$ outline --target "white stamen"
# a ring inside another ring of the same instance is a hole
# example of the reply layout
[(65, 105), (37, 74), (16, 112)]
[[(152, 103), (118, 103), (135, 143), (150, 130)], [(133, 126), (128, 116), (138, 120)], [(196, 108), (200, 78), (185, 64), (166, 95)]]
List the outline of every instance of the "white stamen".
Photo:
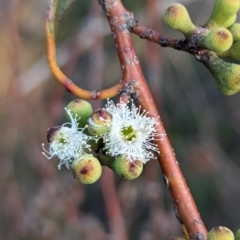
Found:
[[(50, 143), (49, 150), (46, 150), (43, 143), (42, 146), (43, 151), (42, 153), (46, 158), (50, 159), (54, 156), (58, 157), (60, 161), (58, 167), (60, 169), (62, 164), (63, 165), (64, 165), (69, 169), (73, 160), (81, 156), (84, 152), (83, 148), (90, 148), (90, 145), (88, 145), (88, 140), (91, 138), (86, 135), (83, 132), (86, 127), (82, 129), (83, 128), (78, 128), (78, 126), (77, 119), (73, 117), (73, 116), (69, 110), (65, 108), (66, 111), (70, 118), (71, 122), (69, 123), (64, 123), (61, 127), (61, 128), (57, 130), (56, 139), (55, 139)], [(67, 125), (71, 125), (68, 128)]]
[[(140, 108), (137, 108), (131, 101), (131, 108), (125, 103), (121, 102), (116, 106), (112, 101), (108, 101), (108, 102), (105, 108), (112, 116), (112, 120), (110, 130), (111, 131), (103, 136), (107, 153), (113, 156), (123, 155), (125, 157), (130, 161), (128, 162), (134, 162), (135, 160), (139, 160), (145, 163), (151, 159), (156, 157), (156, 152), (158, 155), (159, 151), (157, 147), (152, 141), (161, 135), (156, 133), (156, 129), (157, 121), (155, 118), (148, 117), (146, 111), (140, 112)], [(123, 132), (124, 129), (128, 129), (133, 130), (129, 134), (125, 136)]]

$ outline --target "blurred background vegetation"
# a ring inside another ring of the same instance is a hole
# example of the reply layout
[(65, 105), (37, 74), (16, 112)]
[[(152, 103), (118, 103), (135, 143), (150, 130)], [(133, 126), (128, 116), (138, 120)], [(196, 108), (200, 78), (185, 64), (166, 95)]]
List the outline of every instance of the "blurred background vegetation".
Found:
[[(75, 98), (60, 85), (51, 74), (47, 65), (44, 26), (48, 0), (0, 0), (0, 76), (0, 122), (1, 142), (0, 149), (1, 155), (0, 178), (0, 239), (29, 239), (33, 240), (76, 239), (90, 240), (119, 239), (111, 233), (111, 227), (106, 210), (106, 196), (111, 193), (106, 191), (106, 178), (111, 170), (105, 169), (102, 178), (95, 184), (87, 186), (78, 183), (67, 169), (57, 170), (58, 159), (47, 160), (41, 153), (41, 143), (46, 142), (46, 131), (48, 127), (62, 124), (66, 121), (63, 108), (67, 103)], [(240, 93), (230, 97), (223, 96), (217, 89), (209, 72), (190, 55), (170, 49), (165, 49), (134, 36), (133, 37), (142, 68), (152, 90), (164, 124), (180, 165), (192, 192), (202, 217), (208, 229), (218, 225), (224, 225), (235, 231), (240, 227), (240, 116)], [(97, 1), (77, 1), (64, 16), (60, 25), (57, 38), (58, 54), (58, 61), (64, 72), (79, 85), (88, 89), (97, 89), (110, 86), (120, 80), (121, 72), (112, 37), (105, 17)], [(143, 240), (168, 239), (170, 235), (181, 235), (180, 225), (175, 217), (169, 192), (163, 183), (161, 170), (155, 160), (146, 163), (143, 174), (137, 179), (132, 181), (124, 181), (115, 175), (115, 182), (119, 201), (121, 206), (128, 238), (132, 240), (138, 239)], [(140, 22), (168, 36), (183, 38), (180, 34), (162, 25), (161, 15), (166, 6), (172, 2), (164, 0), (125, 0), (124, 3)], [(194, 24), (204, 24), (211, 12), (213, 1), (201, 0), (178, 0), (188, 8)], [(92, 102), (95, 109), (102, 106), (103, 102)]]

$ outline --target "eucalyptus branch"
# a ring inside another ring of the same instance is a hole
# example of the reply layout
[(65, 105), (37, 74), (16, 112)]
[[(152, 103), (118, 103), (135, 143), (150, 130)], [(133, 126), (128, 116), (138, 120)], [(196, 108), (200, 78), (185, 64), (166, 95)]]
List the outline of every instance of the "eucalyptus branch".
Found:
[[(153, 158), (159, 153), (158, 161), (162, 171), (164, 181), (172, 197), (175, 214), (181, 224), (186, 240), (207, 240), (207, 231), (201, 218), (196, 205), (185, 180), (167, 135), (151, 93), (141, 68), (130, 33), (134, 33), (141, 38), (158, 44), (163, 47), (167, 47), (190, 53), (211, 72), (219, 89), (226, 95), (231, 95), (240, 91), (240, 64), (226, 62), (219, 57), (229, 57), (235, 60), (240, 61), (239, 49), (240, 45), (240, 24), (235, 24), (237, 13), (240, 7), (240, 0), (216, 0), (210, 19), (202, 26), (197, 26), (193, 24), (186, 8), (180, 4), (172, 4), (164, 11), (163, 19), (166, 24), (184, 35), (185, 39), (176, 39), (167, 37), (151, 29), (144, 26), (134, 19), (133, 14), (126, 9), (120, 0), (98, 0), (108, 20), (116, 48), (122, 72), (121, 81), (109, 89), (88, 91), (77, 86), (61, 71), (57, 64), (55, 40), (56, 24), (61, 15), (74, 0), (70, 0), (61, 3), (62, 11), (58, 13), (58, 0), (51, 0), (46, 22), (47, 48), (47, 54), (50, 67), (57, 80), (71, 93), (83, 99), (104, 99), (119, 95), (119, 102), (115, 105), (110, 99), (105, 107), (94, 112), (90, 103), (80, 99), (70, 102), (65, 109), (70, 123), (51, 128), (48, 132), (49, 150), (46, 150), (43, 143), (43, 154), (49, 159), (56, 155), (60, 159), (59, 168), (63, 165), (72, 169), (75, 178), (86, 184), (90, 184), (98, 180), (102, 173), (102, 165), (107, 166), (124, 178), (129, 180), (135, 178), (141, 174), (144, 163)], [(116, 217), (121, 215), (119, 204), (113, 209), (116, 196), (112, 181), (110, 185), (114, 192), (107, 210), (111, 219), (116, 221)], [(208, 234), (209, 239), (216, 239), (215, 236), (234, 235), (227, 228), (215, 227)], [(120, 219), (122, 239), (126, 239), (126, 235), (122, 220)], [(129, 104), (129, 99), (133, 99), (140, 107), (134, 105), (133, 100)]]
[[(100, 1), (100, 2), (109, 22), (116, 46), (122, 70), (123, 70), (123, 76), (122, 80), (125, 86), (132, 86), (132, 93), (134, 92), (136, 97), (142, 108), (149, 112), (150, 117), (156, 118), (160, 115), (157, 110), (148, 86), (142, 72), (133, 44), (130, 34), (130, 29), (134, 29), (135, 25), (133, 14), (125, 9), (120, 0), (111, 1), (111, 0)], [(191, 239), (206, 239), (207, 231), (203, 223), (199, 214), (195, 203), (187, 185), (175, 156), (173, 149), (166, 134), (164, 127), (159, 116), (158, 120), (157, 131), (164, 137), (160, 140), (155, 140), (160, 150), (159, 163), (164, 174), (165, 182), (166, 182), (180, 218), (185, 225)]]

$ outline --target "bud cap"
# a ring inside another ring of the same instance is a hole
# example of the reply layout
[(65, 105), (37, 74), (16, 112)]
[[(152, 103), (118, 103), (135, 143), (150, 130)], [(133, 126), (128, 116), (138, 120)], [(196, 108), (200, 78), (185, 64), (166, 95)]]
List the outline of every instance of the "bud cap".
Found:
[(109, 132), (112, 120), (112, 115), (104, 109), (99, 109), (93, 113), (91, 117), (90, 117), (87, 122), (89, 135), (90, 134), (94, 136), (100, 136)]
[(96, 158), (91, 155), (86, 155), (88, 154), (84, 155), (83, 155), (79, 158), (75, 160), (74, 161), (72, 164), (72, 169), (74, 178), (80, 181), (81, 183), (86, 184), (91, 184), (97, 181), (100, 177), (102, 173), (102, 168), (100, 163), (97, 158)]
[[(93, 112), (92, 105), (87, 101), (80, 99), (76, 99), (72, 101), (66, 106), (66, 109), (70, 111), (73, 117), (76, 118), (78, 123), (79, 127), (85, 127), (87, 120), (91, 115)], [(66, 114), (66, 115), (69, 121), (70, 119), (69, 114)]]

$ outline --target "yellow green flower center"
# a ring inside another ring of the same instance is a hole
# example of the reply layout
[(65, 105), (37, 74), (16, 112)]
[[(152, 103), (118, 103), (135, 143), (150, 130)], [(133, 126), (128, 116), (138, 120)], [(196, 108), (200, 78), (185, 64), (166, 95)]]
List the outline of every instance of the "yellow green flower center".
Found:
[(125, 126), (127, 127), (123, 127), (121, 130), (122, 135), (125, 141), (131, 141), (135, 139), (136, 139), (137, 135), (136, 137), (136, 133), (137, 131), (131, 126)]

